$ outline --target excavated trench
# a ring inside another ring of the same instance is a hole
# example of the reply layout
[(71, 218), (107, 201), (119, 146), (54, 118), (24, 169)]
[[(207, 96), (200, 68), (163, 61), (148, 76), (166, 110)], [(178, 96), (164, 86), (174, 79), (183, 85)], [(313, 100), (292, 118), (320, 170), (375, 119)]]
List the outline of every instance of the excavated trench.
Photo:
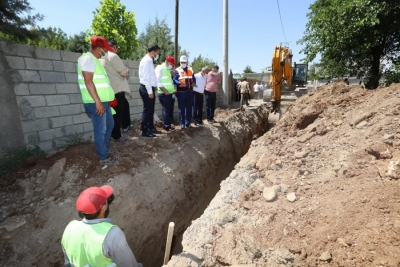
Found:
[[(63, 266), (60, 244), (62, 233), (67, 223), (73, 218), (78, 219), (73, 203), (83, 188), (108, 182), (114, 189), (116, 197), (110, 208), (110, 216), (123, 231), (137, 259), (146, 266), (162, 266), (167, 232), (169, 222), (175, 222), (175, 227), (172, 254), (181, 253), (181, 242), (183, 233), (193, 220), (199, 217), (220, 188), (221, 181), (228, 177), (235, 165), (248, 150), (252, 140), (266, 133), (268, 125), (268, 109), (264, 105), (252, 111), (235, 112), (231, 110), (220, 110), (216, 116), (218, 124), (172, 132), (159, 138), (144, 141), (138, 138), (135, 148), (123, 148), (120, 157), (119, 173), (113, 169), (100, 172), (94, 171), (89, 177), (85, 172), (90, 172), (89, 168), (82, 170), (67, 162), (66, 166), (61, 175), (62, 184), (51, 196), (43, 199), (37, 206), (33, 205), (32, 213), (18, 216), (15, 220), (24, 220), (25, 223), (13, 230), (0, 240), (0, 245), (4, 248), (1, 256), (6, 258), (3, 266)], [(32, 179), (30, 185), (27, 181), (19, 183), (25, 189), (25, 195), (42, 181), (38, 178)], [(83, 176), (87, 179), (78, 185), (77, 178)], [(73, 176), (74, 172), (79, 172), (79, 176)], [(124, 160), (129, 160), (129, 164), (124, 164)]]

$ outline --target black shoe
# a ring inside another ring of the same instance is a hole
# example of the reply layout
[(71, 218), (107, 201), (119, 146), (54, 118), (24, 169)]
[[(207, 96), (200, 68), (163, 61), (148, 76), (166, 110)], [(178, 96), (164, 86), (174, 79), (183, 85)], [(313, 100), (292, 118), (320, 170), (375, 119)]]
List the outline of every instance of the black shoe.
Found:
[(185, 128), (193, 128), (190, 124), (185, 126), (187, 127)]
[(216, 121), (214, 119), (209, 122), (213, 123), (216, 123)]
[(199, 121), (198, 123), (197, 121), (197, 124), (202, 125), (204, 125), (203, 121)]
[(185, 129), (185, 126), (184, 125), (180, 125), (181, 129)]
[(142, 135), (144, 137), (157, 137), (155, 135), (149, 132), (143, 132)]
[(164, 127), (164, 128), (167, 132), (170, 131), (176, 130), (174, 128), (170, 127)]
[(155, 129), (151, 129), (148, 131), (154, 134), (161, 134), (161, 131), (159, 131)]

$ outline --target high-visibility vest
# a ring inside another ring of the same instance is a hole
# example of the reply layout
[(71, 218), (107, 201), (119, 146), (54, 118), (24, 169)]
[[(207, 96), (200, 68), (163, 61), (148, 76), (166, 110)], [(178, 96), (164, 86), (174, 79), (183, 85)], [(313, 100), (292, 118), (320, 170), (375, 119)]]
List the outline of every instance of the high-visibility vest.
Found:
[[(93, 79), (93, 82), (96, 88), (97, 93), (102, 103), (103, 102), (107, 102), (112, 101), (115, 97), (114, 92), (111, 86), (110, 81), (107, 75), (106, 71), (100, 62), (92, 53), (88, 52), (83, 54), (78, 60), (83, 56), (88, 56), (92, 57), (95, 62), (95, 71)], [(81, 68), (78, 63), (77, 67), (78, 77), (78, 83), (82, 97), (82, 102), (85, 103), (95, 103), (95, 102), (90, 95), (86, 87), (84, 79)]]
[(81, 267), (118, 267), (110, 258), (104, 256), (103, 251), (103, 242), (109, 230), (115, 226), (108, 222), (104, 222), (93, 224), (87, 224), (82, 221), (72, 220), (67, 226), (63, 234), (62, 240), (62, 244), (68, 258), (72, 266)]
[[(178, 71), (179, 76), (179, 80), (181, 84), (180, 83), (179, 88), (186, 88), (186, 87), (190, 89), (192, 86), (193, 81), (192, 80), (193, 75), (193, 71), (191, 67), (187, 67), (187, 72), (184, 71), (182, 67), (179, 67), (175, 70)], [(188, 81), (188, 86), (186, 86), (186, 78)]]
[[(163, 86), (171, 95), (175, 91), (172, 78), (171, 79), (171, 74), (167, 67), (163, 64), (161, 65), (162, 73), (163, 73), (162, 76), (161, 81), (163, 85)], [(164, 93), (159, 87), (157, 91), (159, 94), (163, 94)]]

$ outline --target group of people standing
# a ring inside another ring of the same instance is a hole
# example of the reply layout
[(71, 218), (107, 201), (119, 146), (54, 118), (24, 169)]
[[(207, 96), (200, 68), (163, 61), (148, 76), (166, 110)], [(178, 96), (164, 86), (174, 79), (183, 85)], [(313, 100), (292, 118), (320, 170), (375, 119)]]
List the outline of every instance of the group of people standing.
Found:
[[(236, 93), (236, 101), (240, 101), (240, 106), (242, 106), (244, 102), (247, 105), (249, 105), (250, 96), (252, 92), (250, 85), (247, 81), (246, 77), (241, 78), (243, 79), (238, 79), (235, 85)], [(260, 82), (260, 85), (258, 81), (253, 87), (254, 97), (256, 99), (263, 98), (263, 95), (264, 89), (268, 89), (268, 85), (266, 82), (264, 86), (264, 84)]]
[(143, 110), (141, 126), (142, 128), (142, 136), (147, 137), (153, 137), (161, 132), (155, 128), (153, 118), (155, 103), (155, 92), (157, 91), (158, 97), (162, 107), (162, 114), (163, 128), (167, 131), (175, 130), (170, 120), (174, 118), (173, 117), (174, 95), (178, 102), (178, 116), (179, 124), (182, 129), (191, 127), (192, 116), (195, 126), (203, 125), (203, 107), (204, 99), (206, 102), (206, 109), (207, 119), (209, 123), (215, 123), (214, 115), (216, 104), (216, 94), (217, 88), (221, 81), (217, 65), (213, 66), (210, 72), (208, 67), (203, 67), (199, 73), (195, 74), (193, 70), (188, 63), (188, 57), (184, 55), (180, 57), (179, 67), (175, 67), (175, 59), (171, 56), (167, 56), (162, 64), (154, 68), (153, 61), (159, 59), (160, 49), (158, 45), (154, 44), (148, 47), (148, 52), (141, 60), (139, 66), (139, 75), (140, 85), (139, 90), (143, 103)]

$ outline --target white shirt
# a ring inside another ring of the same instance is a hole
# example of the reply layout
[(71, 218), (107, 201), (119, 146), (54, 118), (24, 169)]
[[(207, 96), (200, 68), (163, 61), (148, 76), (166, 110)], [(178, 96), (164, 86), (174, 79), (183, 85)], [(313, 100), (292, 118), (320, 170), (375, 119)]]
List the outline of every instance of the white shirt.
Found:
[(90, 72), (94, 73), (95, 72), (95, 68), (96, 64), (92, 57), (88, 55), (83, 55), (78, 61), (78, 63), (82, 71)]
[(254, 88), (254, 92), (258, 92), (259, 88), (259, 86), (260, 85), (256, 84), (252, 87)]
[(260, 85), (259, 86), (259, 90), (264, 90), (264, 86), (262, 84)]
[(196, 83), (197, 87), (193, 87), (193, 90), (199, 93), (204, 93), (205, 88), (206, 84), (207, 75), (201, 76), (203, 75), (199, 72), (200, 73), (195, 74)]
[(162, 65), (158, 65), (155, 69), (155, 73), (156, 77), (157, 87), (164, 87), (163, 83), (162, 85), (162, 81), (163, 73), (162, 66), (165, 66), (165, 63), (162, 63)]
[(139, 67), (139, 79), (141, 84), (145, 85), (148, 94), (153, 94), (152, 86), (153, 87), (157, 87), (157, 81), (154, 66), (153, 60), (147, 53), (142, 59), (140, 62)]

